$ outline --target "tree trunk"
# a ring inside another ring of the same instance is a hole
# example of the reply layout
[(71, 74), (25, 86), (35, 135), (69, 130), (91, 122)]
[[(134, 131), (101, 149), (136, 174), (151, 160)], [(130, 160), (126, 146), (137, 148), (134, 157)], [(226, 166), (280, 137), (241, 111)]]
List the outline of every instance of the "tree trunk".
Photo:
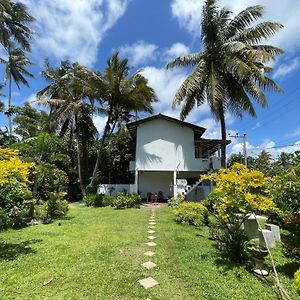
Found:
[(76, 114), (75, 117), (75, 135), (76, 139), (77, 153), (77, 160), (78, 174), (80, 187), (82, 195), (84, 196), (86, 195), (83, 183), (82, 173), (81, 160), (80, 146), (78, 133), (77, 130), (77, 126), (78, 120)]
[(221, 136), (222, 140), (221, 147), (221, 167), (226, 168), (226, 128), (224, 111), (223, 104), (224, 103), (220, 102), (219, 107), (219, 115), (221, 130)]
[(104, 143), (107, 136), (109, 132), (109, 123), (110, 125), (113, 110), (111, 106), (108, 117), (104, 131), (102, 138), (101, 144), (98, 153), (97, 158), (93, 172), (89, 186), (93, 187), (94, 183), (98, 170), (99, 166), (103, 153)]
[(9, 136), (10, 138), (12, 135), (12, 121), (10, 107), (11, 109), (12, 93), (12, 77), (11, 72), (10, 70), (9, 81), (9, 92), (8, 105), (8, 109), (9, 113), (8, 118)]

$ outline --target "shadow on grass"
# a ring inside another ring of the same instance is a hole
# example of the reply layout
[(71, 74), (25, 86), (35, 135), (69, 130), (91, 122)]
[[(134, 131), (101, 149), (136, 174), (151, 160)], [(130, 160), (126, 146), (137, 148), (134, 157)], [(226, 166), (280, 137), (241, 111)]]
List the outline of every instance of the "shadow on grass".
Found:
[(300, 267), (300, 263), (295, 261), (293, 262), (289, 262), (285, 264), (281, 265), (277, 265), (276, 268), (278, 272), (283, 274), (291, 278), (295, 277), (294, 276), (294, 274)]
[(34, 240), (30, 240), (18, 243), (7, 243), (0, 241), (0, 260), (4, 260), (9, 261), (15, 260), (17, 257), (21, 255), (32, 254), (36, 253), (36, 250), (32, 249), (29, 245), (41, 242), (43, 240), (37, 239), (32, 239)]

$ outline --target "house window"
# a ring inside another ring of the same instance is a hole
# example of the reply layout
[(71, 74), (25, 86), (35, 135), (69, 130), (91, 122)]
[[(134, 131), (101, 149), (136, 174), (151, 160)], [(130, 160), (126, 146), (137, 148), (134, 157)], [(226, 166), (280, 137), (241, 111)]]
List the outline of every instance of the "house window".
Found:
[(197, 159), (198, 158), (202, 158), (202, 149), (199, 147), (195, 147), (195, 158)]

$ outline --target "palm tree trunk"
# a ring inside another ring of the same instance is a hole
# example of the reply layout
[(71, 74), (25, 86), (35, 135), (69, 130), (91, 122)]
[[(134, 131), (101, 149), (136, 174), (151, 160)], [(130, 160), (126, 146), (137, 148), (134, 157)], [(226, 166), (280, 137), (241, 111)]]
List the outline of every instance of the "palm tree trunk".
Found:
[(80, 145), (79, 140), (79, 136), (77, 131), (77, 127), (78, 121), (76, 114), (75, 117), (75, 135), (77, 151), (77, 160), (78, 174), (80, 187), (82, 195), (84, 196), (86, 195), (83, 183), (82, 173), (81, 158)]
[(101, 144), (98, 153), (97, 158), (93, 172), (89, 186), (93, 187), (94, 183), (98, 170), (99, 166), (103, 153), (104, 143), (109, 132), (111, 119), (113, 111), (113, 110), (112, 106), (111, 106), (108, 117), (105, 127), (101, 142)]
[(226, 168), (226, 130), (225, 117), (223, 104), (224, 103), (220, 102), (219, 107), (219, 115), (221, 130), (221, 137), (222, 141), (221, 146), (221, 167)]
[(9, 110), (8, 119), (9, 135), (10, 138), (12, 135), (12, 121), (10, 107), (11, 109), (12, 93), (12, 75), (10, 71), (9, 78), (9, 90), (8, 107), (8, 112)]

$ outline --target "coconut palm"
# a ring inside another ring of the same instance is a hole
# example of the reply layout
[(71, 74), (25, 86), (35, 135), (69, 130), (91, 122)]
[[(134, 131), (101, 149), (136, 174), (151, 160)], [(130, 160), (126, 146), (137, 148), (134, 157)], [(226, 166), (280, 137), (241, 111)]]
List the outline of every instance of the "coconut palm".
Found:
[(270, 45), (259, 44), (264, 40), (271, 36), (284, 26), (273, 22), (264, 22), (252, 25), (263, 15), (263, 6), (250, 6), (232, 18), (232, 12), (226, 8), (218, 9), (216, 0), (206, 0), (203, 9), (201, 24), (201, 31), (202, 51), (182, 56), (175, 59), (167, 64), (168, 69), (176, 67), (190, 67), (194, 69), (178, 90), (173, 100), (173, 107), (181, 104), (181, 119), (185, 119), (192, 109), (207, 102), (213, 115), (220, 122), (222, 139), (221, 152), (221, 163), (225, 168), (226, 158), (226, 137), (225, 114), (228, 111), (241, 119), (244, 112), (252, 116), (256, 115), (252, 100), (262, 107), (266, 107), (267, 103), (264, 91), (281, 91), (280, 87), (266, 75), (273, 69), (266, 65), (284, 51), (278, 48)]
[(16, 41), (22, 48), (28, 51), (31, 49), (29, 41), (33, 36), (33, 31), (27, 26), (35, 20), (27, 11), (27, 7), (22, 3), (18, 2), (14, 3), (15, 2), (4, 0), (0, 0), (0, 43), (7, 49), (12, 39)]
[(93, 173), (91, 179), (90, 186), (93, 186), (102, 156), (105, 140), (110, 137), (114, 130), (116, 125), (128, 120), (131, 116), (130, 112), (143, 112), (153, 113), (152, 103), (158, 100), (157, 99), (154, 90), (150, 87), (149, 87), (147, 79), (138, 71), (131, 76), (130, 76), (130, 70), (127, 59), (120, 59), (117, 51), (107, 62), (107, 66), (102, 77), (100, 73), (94, 73), (92, 86), (94, 87), (94, 98), (98, 100), (102, 108), (102, 110), (107, 116), (107, 120), (98, 153)]
[[(5, 73), (5, 84), (8, 80), (9, 84), (8, 107), (8, 111), (10, 111), (12, 103), (12, 84), (13, 80), (16, 85), (20, 90), (20, 84), (30, 87), (27, 80), (25, 76), (33, 78), (33, 76), (27, 69), (28, 66), (32, 65), (32, 63), (26, 56), (23, 50), (14, 46), (14, 44), (10, 43), (7, 49), (8, 53), (8, 60), (1, 60), (6, 64)], [(9, 134), (12, 135), (12, 126), (11, 115), (9, 112), (8, 116), (9, 120)]]
[(50, 127), (55, 127), (60, 133), (62, 135), (69, 133), (71, 138), (75, 136), (77, 155), (77, 163), (79, 182), (82, 194), (85, 195), (83, 178), (82, 173), (82, 155), (81, 150), (86, 138), (87, 138), (95, 134), (96, 130), (91, 119), (92, 106), (84, 101), (87, 96), (87, 91), (86, 84), (90, 71), (77, 63), (71, 63), (67, 61), (61, 62), (61, 66), (57, 69), (50, 66), (49, 62), (46, 61), (45, 69), (42, 73), (46, 80), (49, 81), (49, 85), (37, 93), (38, 100), (37, 103), (45, 105), (50, 108), (50, 118), (51, 122)]

